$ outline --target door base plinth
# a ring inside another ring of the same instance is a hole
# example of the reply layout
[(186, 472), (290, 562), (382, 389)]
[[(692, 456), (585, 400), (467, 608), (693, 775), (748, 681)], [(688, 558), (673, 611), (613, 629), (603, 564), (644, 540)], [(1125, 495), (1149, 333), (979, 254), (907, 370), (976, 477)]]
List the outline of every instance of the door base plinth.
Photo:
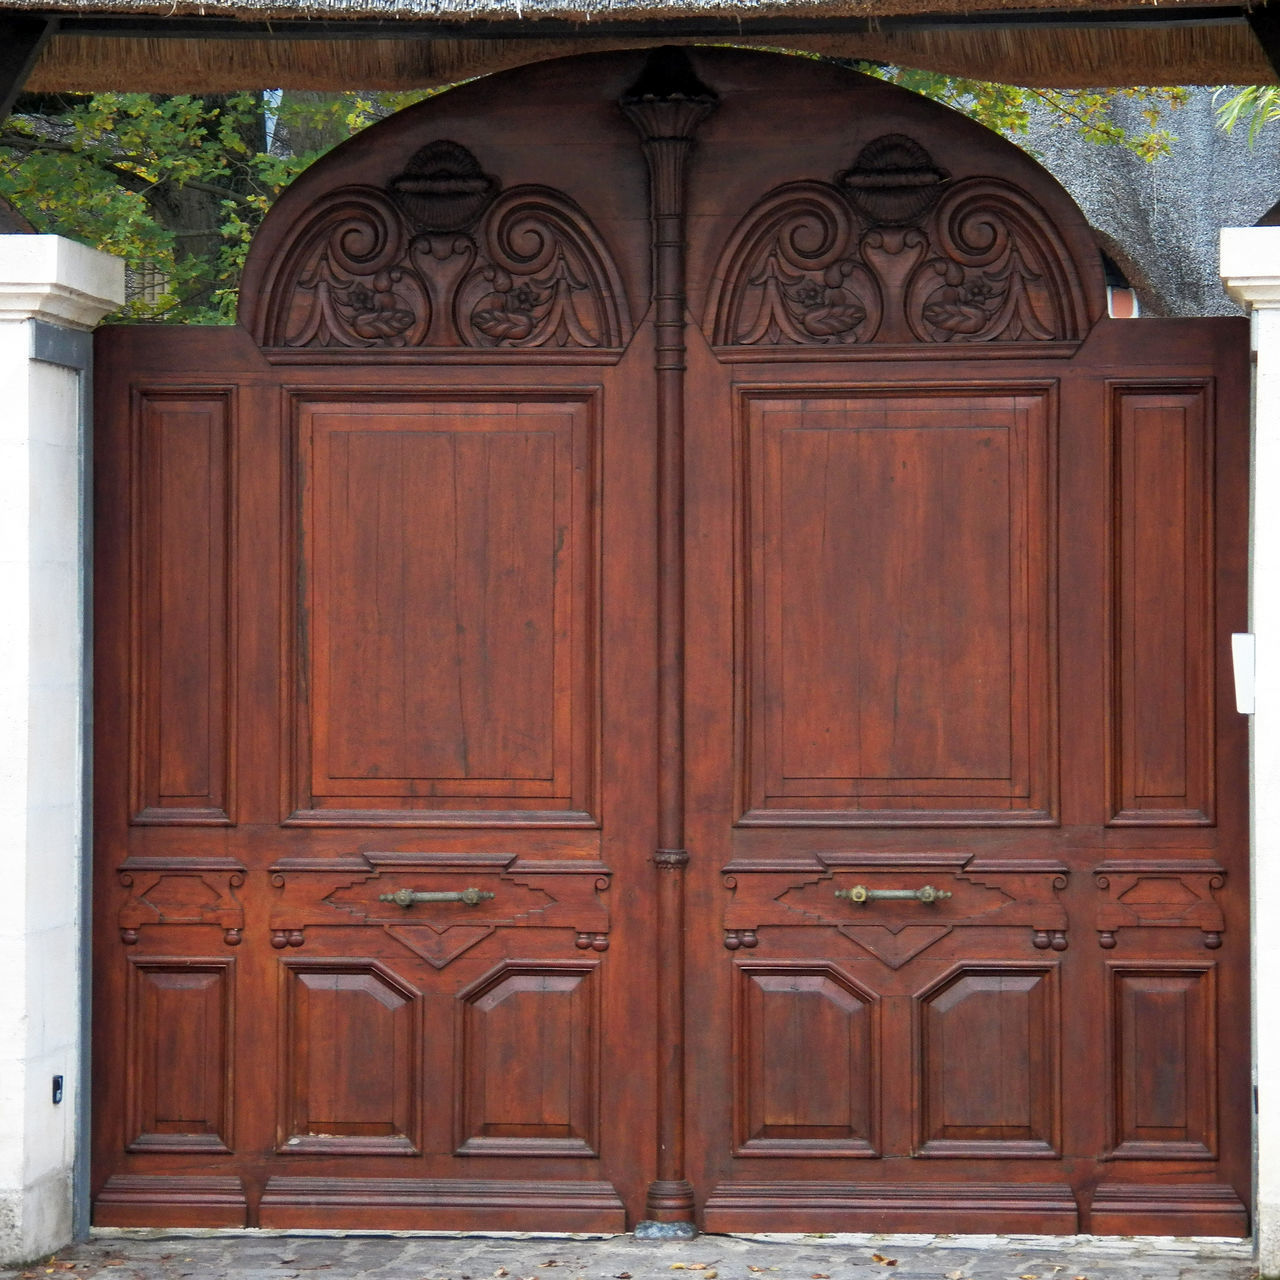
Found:
[(949, 1184), (913, 1185), (776, 1182), (720, 1184), (708, 1199), (704, 1227), (708, 1232), (723, 1233), (760, 1229), (761, 1221), (778, 1231), (840, 1230), (845, 1231), (907, 1232), (1073, 1234), (1079, 1230), (1077, 1206), (1069, 1187), (1052, 1185)]

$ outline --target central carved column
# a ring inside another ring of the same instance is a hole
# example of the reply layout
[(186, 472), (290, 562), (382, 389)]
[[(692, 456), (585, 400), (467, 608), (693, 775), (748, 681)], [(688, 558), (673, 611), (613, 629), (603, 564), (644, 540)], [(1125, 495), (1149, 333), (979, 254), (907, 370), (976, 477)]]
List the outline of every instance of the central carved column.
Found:
[(656, 385), (658, 578), (657, 636), (658, 656), (658, 714), (657, 849), (653, 855), (657, 885), (657, 1178), (648, 1189), (645, 1220), (636, 1226), (640, 1238), (690, 1238), (695, 1235), (693, 1190), (684, 1173), (684, 872), (690, 856), (685, 848), (684, 757), (684, 454), (686, 167), (698, 126), (717, 104), (717, 96), (699, 81), (684, 51), (669, 46), (652, 52), (637, 82), (623, 96), (620, 107), (640, 132), (649, 171)]

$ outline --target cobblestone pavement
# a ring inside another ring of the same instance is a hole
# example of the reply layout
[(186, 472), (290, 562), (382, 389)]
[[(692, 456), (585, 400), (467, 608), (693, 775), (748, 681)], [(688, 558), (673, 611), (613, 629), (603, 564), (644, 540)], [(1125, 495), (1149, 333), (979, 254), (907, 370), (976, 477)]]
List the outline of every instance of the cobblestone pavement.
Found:
[(105, 1231), (48, 1259), (19, 1269), (0, 1269), (0, 1280), (77, 1280), (204, 1280), (223, 1276), (241, 1280), (884, 1280), (1246, 1280), (1255, 1275), (1249, 1242), (1208, 1238), (876, 1235), (860, 1234), (818, 1235), (705, 1236), (690, 1242), (639, 1242), (631, 1236), (430, 1235), (326, 1233)]

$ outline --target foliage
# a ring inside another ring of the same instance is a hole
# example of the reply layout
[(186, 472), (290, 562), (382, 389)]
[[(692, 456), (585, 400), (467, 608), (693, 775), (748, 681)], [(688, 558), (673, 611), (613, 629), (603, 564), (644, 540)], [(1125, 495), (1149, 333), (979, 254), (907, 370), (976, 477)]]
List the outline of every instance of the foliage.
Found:
[[(1098, 90), (1058, 90), (1019, 87), (949, 76), (939, 73), (872, 64), (859, 64), (859, 69), (946, 104), (990, 128), (1016, 140), (1016, 136), (1027, 133), (1033, 112), (1042, 108), (1060, 125), (1077, 129), (1086, 140), (1097, 145), (1122, 147), (1149, 162), (1169, 153), (1175, 137), (1161, 125), (1167, 111), (1179, 108), (1188, 100), (1185, 87), (1139, 87)], [(1138, 103), (1146, 129), (1132, 132), (1113, 117), (1116, 105), (1127, 102)]]
[(1217, 106), (1218, 123), (1230, 134), (1238, 124), (1247, 123), (1249, 146), (1253, 146), (1261, 130), (1268, 124), (1280, 118), (1280, 86), (1247, 86), (1234, 91)]
[[(331, 147), (384, 116), (427, 96), (433, 91), (403, 93), (269, 94), (251, 92), (205, 97), (110, 93), (87, 96), (27, 96), (0, 129), (0, 192), (40, 229), (66, 235), (121, 255), (133, 271), (132, 297), (118, 319), (225, 324), (234, 318), (236, 288), (251, 237), (275, 197), (294, 177)], [(1186, 92), (1175, 88), (1074, 92), (1019, 88), (861, 62), (858, 68), (950, 105), (1008, 136), (1026, 133), (1033, 109), (1044, 108), (1095, 144), (1124, 147), (1149, 161), (1168, 152), (1173, 139), (1160, 125), (1163, 110), (1180, 105)], [(1122, 100), (1138, 100), (1148, 129), (1130, 133), (1113, 118), (1112, 107)], [(273, 118), (274, 134), (268, 146), (267, 117)]]
[(84, 97), (23, 100), (0, 132), (0, 193), (42, 230), (66, 235), (122, 256), (129, 266), (160, 286), (135, 293), (119, 318), (223, 323), (233, 318), (236, 286), (252, 234), (277, 194), (301, 171), (331, 147), (381, 117), (429, 95), (421, 92), (397, 94), (285, 95), (276, 106), (273, 146), (267, 147), (264, 95), (250, 92), (214, 97), (105, 93)]

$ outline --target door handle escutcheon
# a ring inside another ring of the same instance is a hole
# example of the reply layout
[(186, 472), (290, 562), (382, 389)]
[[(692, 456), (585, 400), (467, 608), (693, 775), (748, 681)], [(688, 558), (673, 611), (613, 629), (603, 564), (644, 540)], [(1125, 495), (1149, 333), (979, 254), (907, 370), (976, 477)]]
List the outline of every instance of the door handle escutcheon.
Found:
[(911, 900), (927, 903), (948, 899), (952, 896), (952, 892), (925, 885), (915, 889), (870, 889), (863, 885), (856, 885), (849, 889), (837, 889), (834, 894), (838, 898), (845, 898), (856, 903), (862, 903), (875, 899)]
[(469, 905), (476, 905), (482, 901), (494, 898), (495, 893), (472, 887), (459, 891), (415, 891), (404, 888), (392, 892), (379, 895), (379, 902), (393, 902), (405, 908), (412, 906), (416, 903), (435, 902), (460, 902)]

